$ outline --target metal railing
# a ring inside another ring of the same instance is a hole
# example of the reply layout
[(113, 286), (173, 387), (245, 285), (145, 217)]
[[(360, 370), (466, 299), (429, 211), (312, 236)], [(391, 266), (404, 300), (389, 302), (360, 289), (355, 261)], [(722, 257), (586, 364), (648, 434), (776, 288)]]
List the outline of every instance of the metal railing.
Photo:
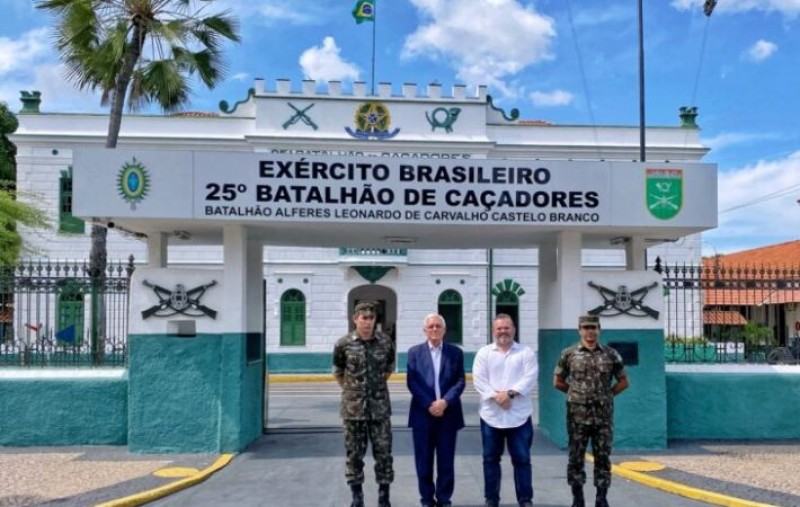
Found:
[(134, 269), (132, 256), (126, 261), (109, 262), (103, 277), (89, 277), (88, 263), (68, 262), (57, 262), (46, 260), (24, 262), (12, 267), (0, 268), (0, 367), (66, 367), (124, 366), (127, 358), (127, 343), (130, 277)]
[(800, 364), (800, 267), (779, 267), (767, 265), (740, 266), (727, 264), (723, 256), (704, 259), (699, 265), (683, 264), (668, 266), (657, 259), (655, 268), (663, 277), (665, 324), (665, 358), (668, 363), (747, 363)]

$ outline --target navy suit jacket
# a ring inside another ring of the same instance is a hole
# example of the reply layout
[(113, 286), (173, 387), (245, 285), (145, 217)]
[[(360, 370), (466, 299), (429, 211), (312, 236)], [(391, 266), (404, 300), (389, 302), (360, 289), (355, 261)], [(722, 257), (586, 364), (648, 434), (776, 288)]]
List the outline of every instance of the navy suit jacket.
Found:
[[(409, 414), (409, 427), (423, 429), (427, 428), (438, 419), (429, 414), (428, 408), (436, 399), (434, 383), (434, 371), (427, 340), (422, 343), (411, 347), (408, 352), (407, 375), (407, 386), (412, 395), (412, 399)], [(442, 424), (453, 431), (461, 429), (465, 425), (460, 397), (465, 387), (465, 379), (463, 353), (459, 347), (448, 343), (443, 343), (440, 370), (439, 382), (441, 397), (447, 401), (448, 405), (441, 419)]]

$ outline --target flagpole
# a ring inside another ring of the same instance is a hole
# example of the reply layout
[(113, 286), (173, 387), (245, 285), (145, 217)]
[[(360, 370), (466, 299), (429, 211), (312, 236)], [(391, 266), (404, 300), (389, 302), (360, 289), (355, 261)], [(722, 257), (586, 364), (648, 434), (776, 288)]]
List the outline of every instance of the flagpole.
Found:
[(373, 3), (373, 17), (372, 44), (371, 67), (371, 93), (374, 97), (375, 93), (375, 57), (376, 35), (377, 14), (376, 10), (376, 6), (377, 2)]

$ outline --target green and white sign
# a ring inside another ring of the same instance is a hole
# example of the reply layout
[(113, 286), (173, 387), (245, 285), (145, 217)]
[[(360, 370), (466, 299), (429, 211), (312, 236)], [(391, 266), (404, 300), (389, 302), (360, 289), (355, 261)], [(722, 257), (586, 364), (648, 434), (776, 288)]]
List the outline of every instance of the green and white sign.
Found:
[(683, 169), (646, 169), (646, 204), (649, 211), (655, 218), (662, 220), (669, 220), (673, 218), (680, 212), (683, 202)]

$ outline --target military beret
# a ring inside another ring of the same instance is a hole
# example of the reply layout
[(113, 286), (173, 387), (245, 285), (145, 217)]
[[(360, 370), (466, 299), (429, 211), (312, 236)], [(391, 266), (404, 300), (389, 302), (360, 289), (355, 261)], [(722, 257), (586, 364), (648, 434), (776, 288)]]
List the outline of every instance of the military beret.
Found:
[(596, 315), (580, 315), (578, 323), (579, 327), (585, 325), (595, 325), (599, 326), (600, 324), (599, 317)]
[(375, 303), (371, 301), (363, 301), (365, 302), (360, 302), (355, 305), (354, 314), (365, 313), (375, 313)]

